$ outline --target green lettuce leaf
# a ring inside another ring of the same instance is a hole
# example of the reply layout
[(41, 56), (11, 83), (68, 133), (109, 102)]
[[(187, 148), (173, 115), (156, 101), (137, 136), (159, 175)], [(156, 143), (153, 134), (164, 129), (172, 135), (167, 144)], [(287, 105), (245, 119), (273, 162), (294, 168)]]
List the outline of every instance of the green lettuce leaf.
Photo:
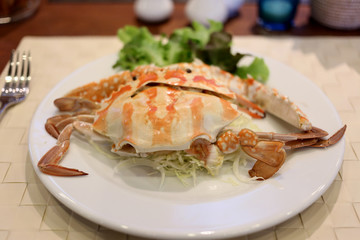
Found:
[(119, 52), (117, 62), (112, 66), (115, 68), (128, 69), (133, 70), (136, 66), (154, 63), (155, 65), (162, 66), (182, 62), (192, 62), (196, 57), (210, 65), (215, 65), (231, 73), (236, 74), (245, 79), (249, 75), (260, 81), (265, 82), (269, 76), (269, 71), (263, 59), (256, 57), (250, 65), (239, 67), (239, 63), (245, 54), (231, 52), (232, 36), (223, 30), (223, 24), (220, 22), (210, 21), (208, 28), (197, 22), (193, 22), (191, 26), (177, 29), (171, 33), (169, 37), (164, 36), (156, 38), (144, 27), (126, 26), (118, 30), (117, 36), (124, 44), (122, 48)]
[(139, 65), (153, 63), (157, 65), (162, 66), (166, 64), (166, 62), (163, 56), (165, 55), (165, 50), (161, 40), (157, 39), (149, 32), (147, 28), (138, 28), (134, 26), (127, 26), (118, 30), (118, 37), (124, 44), (123, 48), (119, 51), (118, 58), (117, 62), (112, 66), (115, 68), (119, 67), (125, 69), (132, 69)]
[(260, 82), (264, 83), (268, 80), (270, 73), (270, 72), (263, 58), (255, 57), (251, 64), (247, 66), (241, 66), (236, 70), (236, 74), (242, 78), (247, 78), (249, 74), (250, 75), (255, 79)]

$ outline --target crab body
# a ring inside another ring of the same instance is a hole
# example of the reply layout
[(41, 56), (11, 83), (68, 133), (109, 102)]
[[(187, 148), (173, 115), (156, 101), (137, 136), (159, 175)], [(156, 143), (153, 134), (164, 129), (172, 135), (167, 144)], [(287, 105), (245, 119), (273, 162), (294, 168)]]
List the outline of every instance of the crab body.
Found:
[[(69, 146), (69, 140), (73, 127), (83, 133), (97, 136), (111, 142), (113, 152), (125, 156), (146, 156), (155, 152), (168, 151), (185, 151), (203, 161), (211, 174), (216, 174), (222, 164), (221, 155), (231, 153), (240, 148), (249, 155), (257, 160), (253, 168), (249, 171), (250, 175), (266, 179), (273, 175), (285, 161), (285, 149), (307, 146), (327, 146), (335, 143), (341, 138), (345, 130), (345, 127), (328, 140), (319, 140), (328, 133), (312, 126), (305, 114), (290, 100), (273, 89), (268, 88), (252, 79), (243, 80), (217, 68), (197, 61), (191, 63), (181, 63), (162, 68), (151, 65), (137, 67), (133, 72), (125, 71), (97, 83), (93, 83), (77, 88), (62, 98), (55, 100), (55, 104), (60, 111), (73, 112), (69, 115), (61, 115), (48, 119), (46, 126), (47, 131), (58, 140), (58, 144), (41, 158), (38, 165), (43, 172), (54, 175), (84, 175), (81, 171), (60, 167), (55, 171), (59, 161)], [(298, 128), (302, 133), (286, 135), (271, 133), (256, 133), (248, 129), (239, 128), (236, 123), (245, 119), (266, 117), (264, 109)]]

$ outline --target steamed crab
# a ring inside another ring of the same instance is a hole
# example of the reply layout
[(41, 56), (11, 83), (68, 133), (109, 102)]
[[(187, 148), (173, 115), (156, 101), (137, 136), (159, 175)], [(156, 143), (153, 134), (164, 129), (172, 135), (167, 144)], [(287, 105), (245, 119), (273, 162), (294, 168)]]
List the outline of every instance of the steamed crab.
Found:
[[(43, 173), (59, 176), (75, 176), (88, 174), (79, 170), (63, 167), (58, 164), (69, 147), (71, 134), (74, 129), (89, 137), (112, 142), (111, 151), (122, 156), (134, 156), (145, 157), (156, 152), (167, 151), (184, 151), (194, 156), (204, 163), (204, 167), (212, 174), (216, 174), (222, 164), (222, 155), (232, 153), (240, 148), (257, 161), (249, 172), (249, 176), (266, 179), (274, 175), (284, 163), (286, 155), (286, 149), (290, 149), (309, 146), (314, 147), (325, 147), (334, 144), (341, 139), (345, 131), (346, 125), (328, 139), (323, 139), (328, 133), (312, 125), (304, 113), (286, 97), (250, 78), (245, 80), (221, 70), (217, 67), (207, 65), (199, 61), (191, 63), (183, 63), (162, 67), (151, 65), (141, 66), (132, 71), (125, 71), (102, 80), (98, 83), (91, 83), (73, 90), (64, 97), (56, 99), (54, 103), (60, 111), (67, 113), (48, 118), (45, 127), (48, 133), (57, 139), (57, 144), (44, 155), (37, 165)], [(245, 118), (265, 118), (265, 110), (299, 129), (299, 133), (287, 134), (256, 132), (246, 128), (238, 127), (237, 122)]]

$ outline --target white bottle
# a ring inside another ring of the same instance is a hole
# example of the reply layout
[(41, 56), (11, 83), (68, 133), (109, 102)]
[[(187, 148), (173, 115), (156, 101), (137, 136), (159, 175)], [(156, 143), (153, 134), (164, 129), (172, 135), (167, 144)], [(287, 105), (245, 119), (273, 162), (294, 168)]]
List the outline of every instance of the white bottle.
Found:
[(223, 1), (224, 0), (189, 0), (186, 5), (185, 11), (188, 18), (192, 21), (197, 21), (207, 26), (209, 25), (208, 20), (212, 20), (224, 23), (227, 20), (228, 16), (228, 11), (227, 7)]
[(173, 11), (174, 7), (173, 1), (171, 0), (135, 0), (134, 7), (135, 14), (136, 14), (138, 18), (144, 21), (151, 22), (158, 22), (163, 21), (169, 18)]

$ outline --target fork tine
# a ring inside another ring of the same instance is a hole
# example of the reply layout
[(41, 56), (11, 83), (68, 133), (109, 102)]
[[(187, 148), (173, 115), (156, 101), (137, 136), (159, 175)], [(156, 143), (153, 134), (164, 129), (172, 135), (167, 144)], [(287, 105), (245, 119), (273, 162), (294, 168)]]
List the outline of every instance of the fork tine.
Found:
[(4, 89), (7, 90), (10, 88), (11, 83), (13, 79), (12, 75), (15, 62), (14, 63), (14, 58), (15, 50), (12, 50), (11, 56), (9, 61), (8, 72), (7, 76), (5, 78), (5, 82)]
[(14, 92), (16, 88), (18, 88), (19, 79), (18, 74), (19, 67), (20, 63), (19, 56), (19, 52), (16, 53), (15, 67), (11, 83), (11, 88), (13, 92)]
[(29, 92), (29, 83), (31, 79), (30, 72), (30, 51), (27, 55), (24, 51), (20, 58), (20, 53), (13, 50), (9, 61), (8, 72), (7, 76), (5, 78), (5, 82), (4, 86), (1, 91), (0, 100), (0, 121), (8, 108), (25, 100), (26, 97)]
[(29, 85), (31, 80), (31, 74), (30, 76), (31, 72), (30, 70), (31, 68), (31, 55), (30, 51), (28, 51), (27, 58), (27, 72), (26, 74), (25, 87), (28, 94), (29, 89)]
[(30, 74), (30, 62), (29, 53), (27, 54), (24, 52), (23, 51), (22, 57), (20, 78), (18, 87), (20, 92), (25, 91), (27, 91), (29, 84), (30, 78), (29, 80)]
[(21, 56), (21, 62), (20, 66), (21, 66), (19, 75), (18, 82), (17, 91), (22, 91), (22, 90), (24, 83), (24, 78), (25, 64), (26, 56), (24, 51)]

